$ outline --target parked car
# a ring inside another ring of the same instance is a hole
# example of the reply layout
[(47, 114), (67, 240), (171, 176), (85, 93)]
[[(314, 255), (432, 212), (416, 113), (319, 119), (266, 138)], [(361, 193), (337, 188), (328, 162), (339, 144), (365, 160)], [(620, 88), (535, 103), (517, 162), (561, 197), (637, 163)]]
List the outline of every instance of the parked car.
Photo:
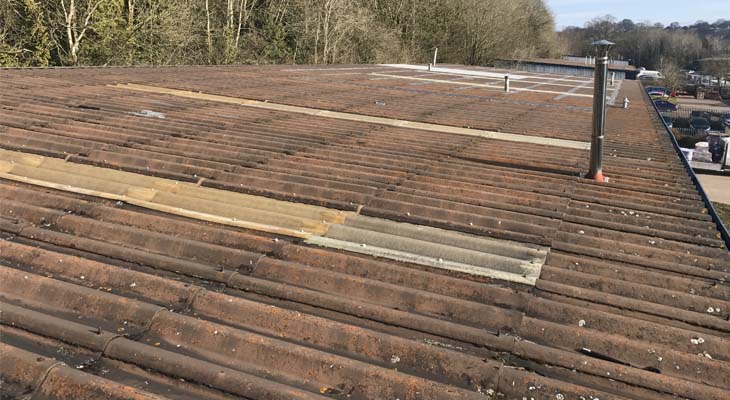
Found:
[(666, 126), (671, 129), (673, 126), (673, 120), (671, 116), (666, 114), (662, 114), (662, 118)]
[(664, 97), (669, 97), (670, 92), (667, 88), (652, 86), (651, 86), (647, 88), (647, 92), (650, 96), (655, 97), (653, 96)]
[(690, 118), (702, 118), (706, 119), (710, 121), (711, 115), (710, 113), (705, 111), (694, 110), (690, 112)]
[(652, 101), (656, 101), (663, 100), (669, 102), (673, 104), (678, 104), (678, 100), (676, 97), (664, 96), (651, 95), (650, 97)]
[(730, 112), (726, 113), (721, 117), (721, 118), (723, 126), (727, 128), (730, 128)]
[(676, 111), (678, 107), (674, 104), (668, 101), (664, 100), (655, 100), (654, 103), (659, 111), (665, 112), (670, 111)]
[(691, 129), (695, 131), (704, 132), (709, 132), (711, 128), (709, 120), (705, 118), (699, 117), (694, 117), (690, 119), (689, 124)]
[(722, 100), (730, 100), (730, 87), (725, 86), (720, 89), (720, 96)]

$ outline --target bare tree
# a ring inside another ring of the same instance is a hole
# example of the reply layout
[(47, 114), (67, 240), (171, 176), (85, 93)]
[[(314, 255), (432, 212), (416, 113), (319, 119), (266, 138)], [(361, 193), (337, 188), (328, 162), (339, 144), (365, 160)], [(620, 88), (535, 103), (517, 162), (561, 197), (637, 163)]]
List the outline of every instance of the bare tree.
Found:
[(231, 63), (235, 61), (239, 54), (241, 33), (245, 25), (247, 25), (250, 18), (257, 3), (257, 0), (238, 0), (237, 12), (235, 12), (235, 6), (236, 0), (227, 0), (226, 15), (226, 24), (224, 30), (225, 39), (224, 60), (225, 63)]
[(633, 23), (628, 20), (616, 23), (609, 19), (601, 19), (587, 24), (585, 28), (568, 27), (558, 34), (568, 54), (584, 55), (592, 52), (590, 44), (594, 39), (601, 38), (599, 34), (617, 44), (611, 54), (621, 55), (635, 66), (651, 69), (661, 69), (662, 59), (666, 62), (673, 62), (682, 68), (691, 69), (698, 69), (697, 60), (708, 58), (727, 56), (730, 52), (730, 25), (722, 22), (713, 24), (701, 21), (689, 26), (682, 26), (678, 23), (672, 23), (666, 28), (660, 28), (649, 21)]
[(676, 89), (681, 87), (686, 81), (685, 76), (682, 72), (677, 64), (671, 61), (662, 63), (661, 71), (663, 76), (663, 84), (672, 91)]
[(497, 0), (0, 0), (0, 65), (43, 65), (50, 61), (54, 64), (236, 63), (254, 60), (258, 62), (297, 62), (318, 63), (423, 61), (437, 46), (443, 62), (484, 63), (498, 57), (528, 57), (549, 47), (554, 24), (543, 0), (512, 0), (508, 2)]
[(92, 25), (94, 16), (99, 7), (103, 2), (109, 0), (92, 0), (84, 1), (69, 0), (68, 7), (65, 0), (61, 0), (61, 4), (64, 16), (64, 25), (66, 29), (67, 51), (72, 63), (76, 65), (79, 60), (78, 55), (81, 43), (85, 36), (88, 30)]
[(135, 8), (136, 0), (125, 0), (125, 6), (126, 10), (127, 22), (128, 29), (130, 29), (134, 26), (135, 18), (135, 13), (136, 9)]
[(205, 0), (206, 22), (206, 39), (208, 60), (208, 64), (212, 64), (213, 54), (213, 43), (211, 27), (211, 17), (209, 0)]
[(313, 60), (315, 64), (320, 63), (335, 63), (338, 57), (337, 49), (342, 40), (354, 29), (357, 17), (355, 12), (356, 8), (352, 2), (348, 0), (314, 0), (314, 4), (307, 2), (303, 3), (309, 14), (312, 7), (316, 16), (315, 25), (313, 51)]
[(597, 17), (586, 23), (585, 26), (589, 31), (592, 36), (592, 38), (596, 40), (605, 39), (613, 36), (617, 29), (616, 18), (610, 15), (604, 15), (606, 16)]

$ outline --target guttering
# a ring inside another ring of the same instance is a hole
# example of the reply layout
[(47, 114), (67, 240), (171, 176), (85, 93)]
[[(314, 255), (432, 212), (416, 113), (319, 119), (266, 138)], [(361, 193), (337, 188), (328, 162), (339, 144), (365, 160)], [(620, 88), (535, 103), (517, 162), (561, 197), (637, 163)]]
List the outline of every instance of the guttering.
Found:
[(648, 95), (645, 90), (643, 82), (639, 82), (640, 86), (642, 90), (644, 98), (649, 100), (658, 116), (664, 128), (670, 139), (675, 151), (679, 156), (683, 164), (700, 195), (708, 211), (708, 213), (713, 219), (725, 245), (726, 250), (730, 250), (730, 234), (717, 213), (712, 203), (703, 188), (692, 168), (687, 160), (671, 130), (666, 124), (655, 104)]

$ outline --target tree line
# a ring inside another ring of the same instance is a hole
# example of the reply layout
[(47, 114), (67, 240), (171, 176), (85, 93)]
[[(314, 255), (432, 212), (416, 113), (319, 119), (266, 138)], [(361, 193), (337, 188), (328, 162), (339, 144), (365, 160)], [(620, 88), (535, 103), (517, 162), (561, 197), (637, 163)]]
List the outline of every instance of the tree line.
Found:
[(306, 63), (310, 64), (400, 62), (426, 62), (431, 57), (434, 47), (439, 47), (439, 62), (485, 64), (499, 58), (523, 58), (556, 55), (557, 41), (553, 17), (543, 0), (341, 0), (2, 0), (0, 4), (0, 66), (224, 64), (247, 63)]
[(700, 69), (697, 59), (730, 57), (730, 20), (721, 19), (713, 23), (701, 21), (688, 26), (683, 26), (676, 22), (666, 26), (660, 23), (642, 22), (635, 22), (629, 19), (620, 20), (608, 15), (593, 19), (581, 27), (567, 27), (558, 33), (562, 52), (566, 54), (583, 55), (593, 54), (590, 44), (594, 40), (607, 39), (617, 43), (611, 52), (613, 57), (629, 60), (632, 65), (654, 70), (677, 69)]

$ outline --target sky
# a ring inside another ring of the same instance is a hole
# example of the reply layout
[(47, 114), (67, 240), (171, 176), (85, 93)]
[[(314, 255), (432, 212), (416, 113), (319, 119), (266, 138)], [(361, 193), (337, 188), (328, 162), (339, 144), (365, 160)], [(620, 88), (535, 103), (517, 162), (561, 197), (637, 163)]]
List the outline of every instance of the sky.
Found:
[(660, 22), (666, 25), (676, 21), (683, 25), (688, 25), (700, 20), (713, 22), (721, 18), (730, 20), (730, 0), (702, 0), (696, 1), (676, 0), (545, 0), (555, 16), (557, 29), (561, 30), (567, 26), (582, 26), (588, 21), (598, 16), (609, 14), (620, 20), (627, 18), (637, 22), (649, 20), (653, 23)]

